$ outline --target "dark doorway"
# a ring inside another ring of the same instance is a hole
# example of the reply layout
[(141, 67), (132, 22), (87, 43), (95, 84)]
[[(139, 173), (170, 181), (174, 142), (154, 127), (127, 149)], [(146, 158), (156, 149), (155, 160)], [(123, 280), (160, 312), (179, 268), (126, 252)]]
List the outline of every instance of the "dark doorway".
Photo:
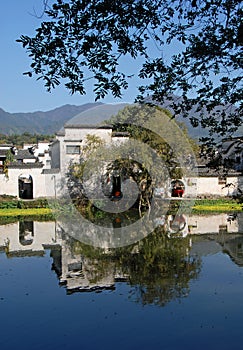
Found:
[(19, 190), (19, 197), (22, 199), (33, 199), (33, 180), (31, 176), (32, 175), (20, 175), (18, 180)]
[(119, 200), (121, 199), (123, 195), (122, 196), (121, 185), (121, 178), (119, 173), (115, 171), (114, 172), (112, 176), (112, 191), (111, 196), (112, 200)]
[(175, 180), (171, 182), (172, 190), (172, 194), (171, 192), (172, 197), (183, 197), (185, 191), (185, 187), (184, 183), (180, 180)]

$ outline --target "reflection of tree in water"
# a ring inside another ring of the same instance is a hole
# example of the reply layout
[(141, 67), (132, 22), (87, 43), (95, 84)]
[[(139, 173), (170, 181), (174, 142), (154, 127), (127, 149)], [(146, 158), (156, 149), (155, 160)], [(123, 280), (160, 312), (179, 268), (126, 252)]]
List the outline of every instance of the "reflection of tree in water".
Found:
[(174, 238), (170, 239), (164, 234), (162, 234), (161, 230), (157, 230), (143, 241), (139, 249), (139, 254), (127, 256), (124, 261), (129, 277), (130, 283), (133, 286), (131, 299), (146, 304), (154, 303), (162, 306), (173, 299), (185, 296), (189, 293), (189, 281), (198, 276), (200, 264), (197, 260), (191, 258), (188, 254), (189, 238), (182, 239)]
[(90, 275), (90, 279), (98, 281), (113, 272), (114, 280), (120, 280), (119, 276), (124, 278), (126, 275), (128, 283), (132, 286), (131, 295), (131, 299), (142, 304), (156, 304), (162, 306), (173, 299), (186, 296), (189, 292), (189, 283), (191, 279), (197, 278), (200, 270), (200, 259), (189, 256), (189, 238), (168, 238), (166, 234), (161, 228), (157, 228), (154, 232), (138, 243), (127, 247), (112, 249), (108, 251), (104, 251), (104, 249), (92, 247), (73, 240), (71, 243), (71, 248), (74, 254), (80, 253), (88, 261), (92, 267), (89, 271)]

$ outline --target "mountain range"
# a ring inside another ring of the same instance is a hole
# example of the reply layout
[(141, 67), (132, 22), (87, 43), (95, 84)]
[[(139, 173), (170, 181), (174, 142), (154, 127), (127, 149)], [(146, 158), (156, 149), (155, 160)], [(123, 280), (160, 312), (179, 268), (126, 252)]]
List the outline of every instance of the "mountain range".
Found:
[[(0, 108), (0, 133), (5, 135), (18, 134), (26, 132), (33, 134), (41, 134), (48, 135), (53, 134), (60, 130), (63, 126), (63, 125), (71, 120), (75, 120), (76, 116), (81, 116), (81, 122), (83, 117), (86, 124), (89, 118), (93, 120), (93, 118), (90, 112), (92, 108), (102, 106), (103, 115), (99, 117), (104, 120), (108, 119), (105, 112), (105, 104), (101, 103), (87, 103), (79, 106), (67, 104), (46, 112), (41, 111), (22, 113), (9, 113)], [(207, 136), (207, 130), (198, 127), (194, 129), (189, 120), (180, 117), (176, 120), (184, 123), (188, 130), (190, 136), (197, 139), (203, 136)], [(238, 130), (236, 135), (243, 135), (243, 125)], [(110, 106), (108, 110), (112, 110)], [(86, 113), (81, 113), (86, 111)]]
[(82, 112), (102, 103), (88, 103), (79, 106), (67, 104), (49, 111), (45, 112), (41, 111), (22, 113), (11, 113), (7, 112), (0, 108), (0, 133), (8, 135), (15, 134), (20, 134), (26, 132), (33, 134), (53, 134), (59, 130), (67, 121)]

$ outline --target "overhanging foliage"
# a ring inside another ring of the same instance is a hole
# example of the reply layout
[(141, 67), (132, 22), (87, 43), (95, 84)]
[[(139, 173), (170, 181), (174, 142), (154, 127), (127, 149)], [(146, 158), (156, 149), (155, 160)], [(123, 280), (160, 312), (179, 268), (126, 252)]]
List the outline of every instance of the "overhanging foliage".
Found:
[[(168, 98), (175, 113), (189, 118), (194, 126), (209, 127), (211, 132), (223, 135), (227, 132), (233, 133), (242, 122), (242, 7), (242, 2), (238, 0), (128, 0), (121, 1), (112, 0), (56, 0), (50, 8), (45, 0), (47, 20), (43, 20), (34, 38), (22, 34), (19, 40), (26, 49), (32, 60), (31, 70), (25, 73), (31, 77), (33, 73), (43, 80), (48, 92), (62, 82), (71, 93), (86, 94), (86, 80), (94, 79), (94, 91), (97, 99), (104, 98), (109, 92), (115, 97), (122, 97), (123, 90), (128, 88), (130, 76), (120, 63), (124, 56), (132, 59), (142, 83), (139, 89), (138, 101), (142, 101), (149, 93), (153, 101), (163, 103)], [(138, 62), (142, 63), (140, 67), (136, 66)], [(175, 100), (174, 95), (181, 96)]]

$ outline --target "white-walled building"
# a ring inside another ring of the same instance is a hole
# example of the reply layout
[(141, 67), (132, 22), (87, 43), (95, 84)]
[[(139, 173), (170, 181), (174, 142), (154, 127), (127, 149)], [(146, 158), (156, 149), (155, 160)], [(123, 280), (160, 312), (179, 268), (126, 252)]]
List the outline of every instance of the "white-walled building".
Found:
[[(59, 170), (54, 169), (50, 169), (50, 162), (45, 161), (50, 159), (49, 152), (46, 148), (44, 157), (39, 152), (35, 153), (33, 146), (22, 149), (18, 149), (10, 145), (3, 145), (0, 149), (1, 164), (0, 173), (0, 195), (6, 195), (13, 196), (24, 199), (30, 199), (44, 197), (56, 197), (61, 190), (58, 188)], [(6, 158), (11, 153), (12, 162), (5, 167)]]
[[(11, 145), (0, 145), (0, 195), (5, 194), (22, 198), (55, 197), (61, 195), (61, 180), (67, 170), (70, 163), (78, 163), (82, 154), (82, 149), (85, 145), (86, 135), (94, 135), (98, 136), (107, 144), (123, 142), (128, 139), (127, 133), (113, 133), (111, 126), (104, 126), (98, 129), (96, 126), (72, 125), (66, 125), (62, 131), (58, 132), (56, 138), (50, 145), (49, 150), (45, 148), (44, 153), (35, 152), (29, 147), (21, 150), (17, 150)], [(183, 197), (216, 197), (235, 196), (243, 190), (243, 176), (241, 171), (230, 170), (224, 171), (224, 169), (219, 170), (215, 170), (205, 166), (198, 166), (198, 176), (194, 177), (184, 177), (180, 179), (175, 179), (174, 182), (179, 181), (183, 187)], [(8, 165), (8, 174), (4, 173), (4, 161), (8, 152), (13, 152), (14, 162)], [(173, 184), (168, 184), (163, 192), (157, 191), (158, 196), (173, 196)]]
[(241, 172), (237, 172), (233, 170), (227, 171), (226, 172), (213, 170), (206, 167), (198, 167), (198, 177), (186, 177), (181, 179), (185, 187), (184, 193), (184, 197), (202, 197), (200, 198), (209, 197), (230, 197), (239, 195), (242, 191), (243, 194), (243, 175)]
[[(55, 139), (50, 144), (46, 142), (39, 142), (35, 145), (25, 144), (23, 149), (17, 149), (12, 145), (0, 145), (0, 195), (4, 194), (19, 197), (17, 198), (29, 199), (43, 197), (56, 197), (63, 194), (63, 180), (68, 168), (71, 163), (78, 163), (82, 157), (87, 135), (93, 135), (97, 136), (107, 145), (118, 145), (129, 140), (129, 135), (125, 132), (113, 132), (112, 126), (104, 124), (98, 127), (94, 122), (95, 120), (100, 121), (99, 118), (103, 120), (105, 115), (108, 120), (113, 112), (115, 114), (126, 105), (122, 104), (117, 106), (110, 106), (111, 110), (107, 110), (107, 106), (92, 109), (75, 117), (58, 132)], [(197, 166), (197, 176), (185, 176), (179, 179), (173, 179), (168, 183), (160, 188), (155, 190), (156, 196), (165, 197), (171, 196), (196, 197), (215, 197), (234, 196), (243, 191), (243, 137), (224, 140), (219, 151), (219, 158), (222, 159), (224, 164), (233, 165), (231, 170), (230, 167), (225, 173), (225, 169), (215, 170), (206, 166)], [(7, 168), (7, 174), (4, 166), (8, 152), (11, 152), (14, 160)], [(90, 120), (94, 124), (87, 124)], [(83, 120), (85, 124), (80, 124)]]
[[(23, 149), (17, 149), (11, 145), (0, 145), (0, 195), (4, 194), (25, 199), (30, 199), (44, 197), (56, 197), (63, 194), (63, 178), (68, 170), (68, 166), (72, 163), (78, 163), (82, 154), (82, 150), (86, 143), (86, 135), (93, 135), (98, 136), (104, 143), (108, 145), (113, 143), (117, 144), (123, 142), (129, 138), (127, 133), (113, 133), (111, 126), (104, 125), (98, 128), (94, 125), (80, 125), (65, 125), (63, 129), (57, 133), (56, 138), (51, 144), (48, 144), (48, 150), (46, 143), (41, 144), (41, 148), (36, 145), (25, 145)], [(12, 152), (13, 158), (13, 162), (7, 166), (7, 174), (3, 172), (5, 159), (8, 152)]]
[(64, 174), (67, 170), (68, 166), (72, 163), (79, 163), (80, 157), (82, 157), (82, 150), (85, 145), (87, 135), (94, 135), (98, 137), (107, 144), (110, 144), (112, 140), (112, 126), (102, 126), (99, 128), (93, 125), (65, 125), (63, 129), (56, 134), (56, 140), (52, 143), (50, 147), (51, 159), (51, 168), (59, 168), (61, 173)]

